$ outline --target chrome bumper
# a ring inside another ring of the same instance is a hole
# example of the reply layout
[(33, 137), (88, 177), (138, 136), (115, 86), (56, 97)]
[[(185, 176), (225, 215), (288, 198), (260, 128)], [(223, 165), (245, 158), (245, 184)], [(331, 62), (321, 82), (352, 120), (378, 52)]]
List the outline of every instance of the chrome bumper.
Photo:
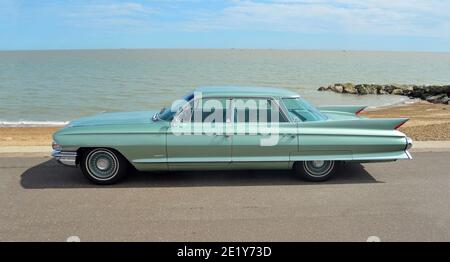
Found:
[(60, 163), (64, 165), (69, 166), (76, 167), (76, 162), (77, 152), (73, 152), (63, 151), (53, 150), (51, 155)]
[(411, 148), (413, 144), (413, 140), (409, 137), (406, 137), (406, 150), (410, 149)]

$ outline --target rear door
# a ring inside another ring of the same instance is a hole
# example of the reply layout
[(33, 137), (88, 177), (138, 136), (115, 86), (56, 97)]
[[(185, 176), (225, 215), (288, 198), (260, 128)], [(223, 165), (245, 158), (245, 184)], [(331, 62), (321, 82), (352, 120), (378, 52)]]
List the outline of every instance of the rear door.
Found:
[(289, 168), (290, 154), (298, 151), (298, 147), (297, 124), (289, 121), (276, 100), (271, 98), (243, 98), (241, 99), (233, 99), (234, 121), (234, 131), (232, 142), (232, 163), (233, 167), (246, 168)]

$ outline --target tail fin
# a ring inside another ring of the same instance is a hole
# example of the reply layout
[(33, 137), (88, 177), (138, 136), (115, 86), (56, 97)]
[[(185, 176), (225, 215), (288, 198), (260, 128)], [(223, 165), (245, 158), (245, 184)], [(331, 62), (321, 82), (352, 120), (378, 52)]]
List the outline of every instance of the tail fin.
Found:
[(391, 130), (395, 130), (397, 129), (409, 120), (408, 118), (370, 118), (366, 119), (362, 119), (361, 126), (364, 128), (372, 129)]
[(399, 118), (395, 119), (392, 119), (396, 121), (395, 124), (396, 122), (396, 124), (393, 129), (397, 129), (399, 128), (409, 120), (408, 118)]
[(343, 106), (336, 105), (338, 106), (323, 106), (317, 107), (320, 111), (327, 112), (337, 112), (346, 113), (357, 114), (364, 110), (367, 106), (361, 106), (355, 105), (357, 106), (351, 105), (349, 106), (345, 105), (341, 105)]
[(302, 122), (302, 125), (312, 127), (335, 128), (346, 128), (361, 129), (384, 130), (394, 130), (398, 128), (409, 120), (408, 118), (365, 118), (361, 119), (338, 120), (320, 121)]

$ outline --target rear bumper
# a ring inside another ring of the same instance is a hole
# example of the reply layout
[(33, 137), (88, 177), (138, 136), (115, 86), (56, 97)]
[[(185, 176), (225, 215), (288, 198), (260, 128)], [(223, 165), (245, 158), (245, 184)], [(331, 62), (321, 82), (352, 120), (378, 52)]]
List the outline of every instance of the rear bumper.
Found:
[(53, 150), (51, 154), (58, 162), (62, 164), (67, 166), (76, 167), (77, 163), (76, 164), (77, 152), (63, 151)]
[(407, 150), (411, 148), (412, 148), (413, 144), (413, 140), (409, 137), (406, 137), (406, 149), (404, 150)]
[(407, 150), (405, 150), (405, 152), (409, 160), (412, 160), (413, 159), (409, 151)]

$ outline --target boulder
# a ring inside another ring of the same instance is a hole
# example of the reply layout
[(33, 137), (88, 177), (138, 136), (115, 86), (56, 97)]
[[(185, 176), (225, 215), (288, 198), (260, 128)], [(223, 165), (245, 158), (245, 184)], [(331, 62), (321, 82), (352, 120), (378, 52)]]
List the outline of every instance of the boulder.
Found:
[(376, 94), (378, 93), (378, 89), (381, 87), (378, 85), (370, 84), (372, 85), (366, 85), (366, 89), (368, 94)]
[(359, 92), (357, 91), (352, 83), (345, 83), (343, 86), (342, 84), (343, 88), (343, 93), (356, 94)]
[(446, 96), (448, 97), (444, 97), (446, 98), (441, 99), (441, 103), (444, 104), (450, 104), (450, 97)]
[(412, 94), (413, 90), (413, 86), (409, 85), (406, 85), (402, 87), (402, 95), (406, 96), (410, 96)]
[(423, 96), (424, 92), (424, 88), (423, 86), (419, 86), (415, 85), (417, 86), (413, 86), (413, 90), (411, 94), (409, 95), (412, 97), (417, 98), (421, 98)]
[(356, 85), (355, 84), (355, 89), (356, 89), (358, 94), (363, 95), (364, 95), (368, 94), (367, 90), (365, 86), (366, 85), (360, 84)]
[(344, 87), (341, 85), (334, 85), (331, 90), (337, 93), (343, 93)]
[(364, 95), (367, 94), (377, 94), (378, 92), (378, 86), (376, 85), (372, 85), (358, 84), (360, 85), (355, 85), (355, 88), (358, 94)]
[(399, 88), (395, 88), (397, 89), (393, 89), (391, 93), (393, 95), (403, 95), (403, 90)]
[(385, 86), (381, 85), (377, 85), (376, 88), (376, 93), (379, 94), (385, 94), (388, 93), (384, 90)]
[(383, 88), (379, 88), (381, 89), (377, 89), (377, 94), (383, 95), (388, 94), (390, 93)]
[(446, 94), (438, 94), (440, 95), (435, 95), (426, 97), (426, 99), (425, 100), (431, 103), (445, 103), (443, 102), (447, 103), (449, 98), (448, 98)]
[(339, 93), (342, 93), (343, 91), (343, 86), (340, 84), (333, 84), (335, 85), (330, 85), (327, 87), (321, 87), (317, 90), (320, 91), (331, 91)]

